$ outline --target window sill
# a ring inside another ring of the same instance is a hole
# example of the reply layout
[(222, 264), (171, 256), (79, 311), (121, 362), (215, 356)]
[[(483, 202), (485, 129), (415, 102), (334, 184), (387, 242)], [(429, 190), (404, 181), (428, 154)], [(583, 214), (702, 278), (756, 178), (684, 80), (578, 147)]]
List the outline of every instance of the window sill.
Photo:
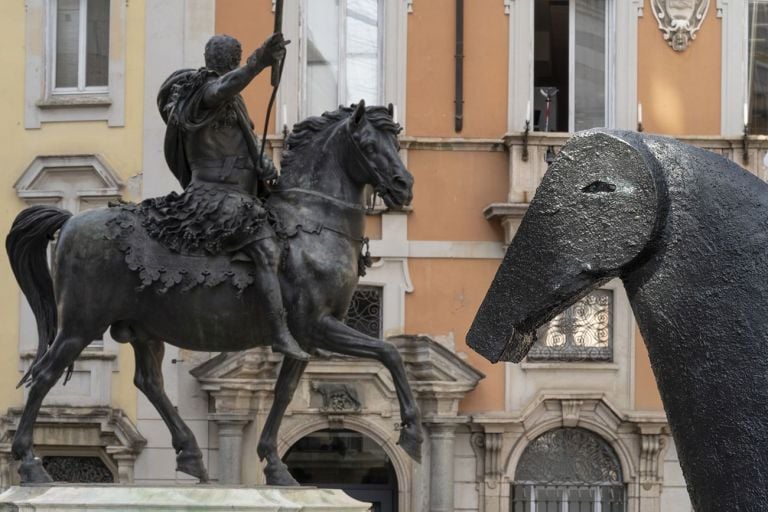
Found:
[(55, 109), (73, 107), (108, 107), (112, 105), (112, 101), (108, 94), (95, 94), (91, 95), (75, 94), (64, 94), (58, 95), (50, 96), (37, 102), (36, 107), (43, 109)]
[(608, 362), (570, 362), (566, 361), (550, 362), (529, 362), (525, 361), (520, 364), (521, 369), (525, 371), (548, 370), (589, 371), (601, 371), (618, 372), (620, 368), (620, 364)]

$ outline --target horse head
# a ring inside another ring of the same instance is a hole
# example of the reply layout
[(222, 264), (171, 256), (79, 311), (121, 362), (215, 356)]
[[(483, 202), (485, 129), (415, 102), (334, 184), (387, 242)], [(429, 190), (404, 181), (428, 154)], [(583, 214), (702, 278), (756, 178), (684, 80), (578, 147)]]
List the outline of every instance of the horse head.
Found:
[(468, 334), (468, 342), (472, 348), (493, 362), (504, 360), (519, 362), (536, 342), (535, 329), (563, 311), (597, 286), (632, 269), (650, 254), (665, 219), (666, 187), (656, 161), (636, 133), (594, 130), (579, 134), (566, 144), (545, 175), (513, 240)]
[(347, 120), (343, 132), (348, 139), (347, 172), (350, 178), (358, 184), (369, 185), (380, 195), (389, 208), (399, 209), (410, 204), (413, 197), (413, 177), (403, 164), (399, 154), (400, 147), (397, 136), (401, 128), (393, 119), (393, 107), (367, 107), (362, 99), (358, 104), (352, 106), (353, 111)]

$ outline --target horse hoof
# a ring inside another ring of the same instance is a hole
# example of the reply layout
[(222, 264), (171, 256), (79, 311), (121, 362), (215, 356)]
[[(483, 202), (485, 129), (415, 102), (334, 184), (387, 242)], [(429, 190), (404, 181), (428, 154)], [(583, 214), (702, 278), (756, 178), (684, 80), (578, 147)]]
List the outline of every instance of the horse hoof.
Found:
[(177, 457), (177, 466), (176, 471), (182, 472), (186, 474), (190, 475), (199, 479), (200, 483), (207, 483), (209, 479), (207, 471), (203, 463), (201, 453), (192, 453), (186, 454), (182, 452)]
[(264, 470), (267, 485), (278, 486), (300, 486), (300, 484), (293, 478), (285, 464), (281, 462), (277, 463), (268, 463)]
[(54, 481), (43, 467), (41, 459), (37, 457), (33, 458), (33, 459), (21, 462), (18, 472), (22, 484), (40, 484), (51, 483)]
[(399, 440), (397, 444), (417, 463), (421, 463), (422, 458), (421, 447), (423, 441), (423, 437), (419, 429), (414, 429), (413, 426), (405, 425), (400, 432)]

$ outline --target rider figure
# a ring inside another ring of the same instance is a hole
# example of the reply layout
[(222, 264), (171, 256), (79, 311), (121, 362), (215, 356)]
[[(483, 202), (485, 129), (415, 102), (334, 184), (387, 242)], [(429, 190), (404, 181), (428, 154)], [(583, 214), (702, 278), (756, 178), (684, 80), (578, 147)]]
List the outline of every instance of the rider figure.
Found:
[(260, 144), (240, 93), (264, 68), (277, 64), (284, 56), (287, 43), (279, 32), (269, 37), (262, 46), (251, 54), (243, 66), (239, 66), (242, 53), (240, 42), (230, 36), (218, 35), (211, 38), (205, 47), (205, 67), (198, 70), (180, 70), (173, 74), (163, 85), (158, 96), (158, 106), (167, 125), (165, 153), (169, 166), (184, 188), (184, 192), (157, 199), (156, 211), (163, 211), (162, 225), (149, 227), (150, 234), (178, 252), (214, 255), (243, 253), (256, 265), (254, 282), (267, 306), (274, 351), (296, 359), (307, 360), (310, 356), (302, 350), (288, 329), (279, 280), (277, 275), (280, 251), (263, 205), (257, 195), (260, 184), (277, 178), (277, 172), (272, 161), (265, 154), (259, 162)]

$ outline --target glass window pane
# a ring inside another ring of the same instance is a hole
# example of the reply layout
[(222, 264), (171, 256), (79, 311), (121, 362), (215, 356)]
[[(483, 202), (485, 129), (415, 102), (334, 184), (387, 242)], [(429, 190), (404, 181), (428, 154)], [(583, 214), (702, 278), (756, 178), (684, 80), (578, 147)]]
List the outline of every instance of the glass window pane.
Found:
[(339, 14), (338, 0), (312, 0), (305, 3), (307, 11), (307, 28), (306, 35), (307, 45), (306, 96), (308, 115), (318, 115), (325, 111), (334, 110), (338, 107), (338, 94)]
[(574, 129), (577, 131), (605, 125), (606, 32), (606, 7), (605, 0), (575, 0), (575, 68)]
[(87, 5), (86, 64), (86, 86), (108, 86), (109, 41), (109, 0), (88, 0)]
[(347, 40), (346, 55), (346, 104), (355, 103), (363, 99), (369, 104), (380, 104), (380, 78), (379, 74), (380, 60), (380, 34), (379, 30), (380, 14), (379, 0), (348, 0), (346, 15)]
[(576, 361), (612, 361), (612, 333), (613, 291), (597, 289), (592, 292), (539, 329), (537, 333), (538, 340), (527, 356), (529, 360)]
[(56, 24), (56, 74), (55, 87), (59, 88), (70, 87), (78, 87), (78, 67), (80, 4), (80, 0), (59, 0), (57, 3)]
[(749, 15), (749, 99), (750, 111), (749, 124), (751, 133), (760, 134), (768, 134), (768, 3), (760, 2), (750, 2)]

